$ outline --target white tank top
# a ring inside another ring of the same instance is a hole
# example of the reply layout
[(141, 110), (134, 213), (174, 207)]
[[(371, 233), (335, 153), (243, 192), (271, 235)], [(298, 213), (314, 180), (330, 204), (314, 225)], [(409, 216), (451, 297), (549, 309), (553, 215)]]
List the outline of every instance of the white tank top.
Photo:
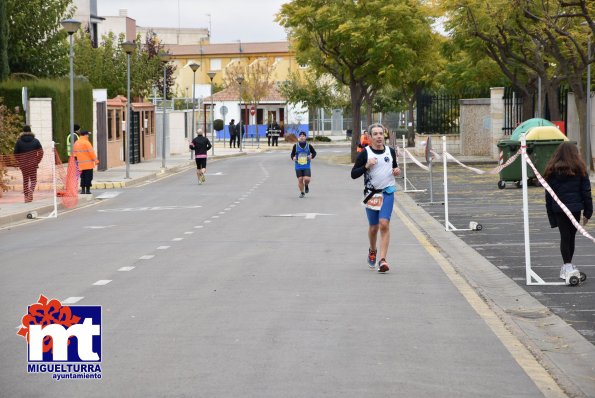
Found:
[(368, 170), (366, 172), (366, 186), (370, 186), (376, 189), (383, 189), (390, 186), (395, 186), (395, 179), (392, 173), (393, 158), (389, 147), (385, 145), (385, 151), (381, 154), (377, 154), (373, 152), (370, 146), (365, 147), (368, 159), (375, 158), (377, 159), (377, 163)]

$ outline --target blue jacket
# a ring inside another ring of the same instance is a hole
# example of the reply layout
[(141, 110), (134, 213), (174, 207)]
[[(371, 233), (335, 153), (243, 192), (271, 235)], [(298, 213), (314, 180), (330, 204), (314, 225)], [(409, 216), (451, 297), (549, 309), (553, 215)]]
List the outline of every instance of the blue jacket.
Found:
[[(593, 208), (591, 192), (591, 184), (588, 176), (567, 176), (558, 174), (554, 174), (549, 177), (547, 181), (560, 200), (562, 201), (571, 212), (578, 212), (582, 211), (585, 218), (590, 219), (593, 213)], [(546, 203), (546, 207), (551, 227), (557, 227), (555, 220), (554, 213), (559, 213), (563, 211), (558, 204), (554, 201), (550, 194), (546, 191), (545, 195)]]

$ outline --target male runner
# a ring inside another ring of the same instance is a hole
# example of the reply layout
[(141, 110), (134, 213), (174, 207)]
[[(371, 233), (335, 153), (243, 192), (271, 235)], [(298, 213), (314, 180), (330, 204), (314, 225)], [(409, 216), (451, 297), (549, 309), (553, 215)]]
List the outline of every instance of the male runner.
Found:
[(306, 133), (302, 131), (298, 135), (299, 142), (292, 147), (291, 158), (295, 163), (295, 169), (298, 180), (298, 187), (300, 191), (299, 198), (304, 198), (306, 193), (309, 193), (309, 185), (311, 177), (311, 160), (315, 158), (316, 154), (314, 147), (306, 142)]

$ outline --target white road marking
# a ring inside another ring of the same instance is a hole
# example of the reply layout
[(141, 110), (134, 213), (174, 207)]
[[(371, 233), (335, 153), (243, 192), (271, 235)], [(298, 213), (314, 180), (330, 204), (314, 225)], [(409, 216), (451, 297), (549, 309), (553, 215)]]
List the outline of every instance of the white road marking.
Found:
[(189, 232), (184, 232), (185, 235), (190, 235), (195, 233), (192, 231), (187, 231)]
[(74, 296), (76, 297), (69, 297), (61, 301), (62, 304), (72, 304), (76, 303), (81, 300), (85, 298), (83, 297), (78, 297)]
[(314, 219), (318, 216), (330, 216), (335, 214), (315, 213), (296, 213), (294, 214), (284, 214), (273, 216), (274, 217), (303, 217), (306, 219)]
[(155, 249), (159, 250), (166, 250), (170, 248), (170, 246), (160, 246)]
[(83, 228), (88, 229), (105, 229), (115, 227), (115, 225), (108, 225), (106, 226), (86, 226)]
[(173, 241), (181, 241), (185, 238), (175, 238), (173, 239), (171, 240)]
[(201, 225), (198, 226), (194, 226), (195, 229), (199, 229), (205, 227)]
[(510, 269), (510, 267), (508, 266), (498, 266), (499, 269)]
[(227, 211), (231, 210), (231, 207), (227, 207), (229, 208), (225, 208), (224, 210)]
[(153, 258), (154, 257), (156, 256), (153, 255), (144, 255), (138, 258), (141, 260), (149, 260)]
[(133, 270), (136, 267), (132, 266), (124, 266), (126, 267), (122, 267), (117, 270), (120, 271), (124, 272)]
[(220, 217), (218, 215), (214, 215), (210, 218), (216, 219)]
[(120, 195), (122, 193), (119, 191), (107, 191), (109, 192), (105, 192), (97, 196), (96, 195), (96, 199), (109, 199), (114, 198)]
[(113, 280), (99, 280), (96, 282), (92, 284), (98, 286), (106, 285), (112, 281)]
[(225, 214), (225, 211), (221, 212), (217, 213), (221, 215)]
[(237, 204), (241, 204), (240, 203), (239, 201), (237, 201), (233, 203)]
[(236, 207), (236, 204), (232, 204), (231, 206), (230, 204), (230, 208)]
[(211, 221), (209, 220), (205, 220), (204, 223), (211, 223)]

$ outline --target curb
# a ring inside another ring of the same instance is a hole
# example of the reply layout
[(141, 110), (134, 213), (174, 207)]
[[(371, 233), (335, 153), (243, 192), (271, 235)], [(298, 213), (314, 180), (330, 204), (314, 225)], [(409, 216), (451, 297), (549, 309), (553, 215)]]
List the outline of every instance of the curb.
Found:
[(443, 226), (400, 190), (397, 204), (409, 218), (441, 253), (444, 257), (486, 303), (507, 328), (531, 353), (556, 381), (565, 392), (574, 397), (595, 397), (595, 347), (575, 330), (507, 276), (499, 269), (454, 234), (445, 230)]

